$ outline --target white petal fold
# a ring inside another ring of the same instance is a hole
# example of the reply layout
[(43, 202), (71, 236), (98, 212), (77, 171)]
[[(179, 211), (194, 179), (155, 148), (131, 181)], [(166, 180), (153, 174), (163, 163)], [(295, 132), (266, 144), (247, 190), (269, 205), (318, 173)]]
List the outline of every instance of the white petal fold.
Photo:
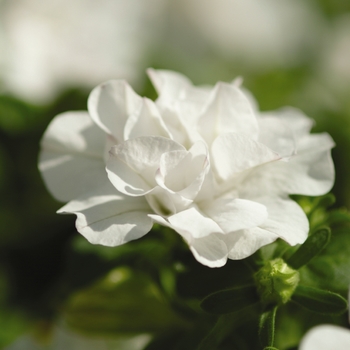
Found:
[(195, 208), (191, 207), (167, 218), (172, 228), (186, 237), (201, 238), (209, 235), (213, 233), (223, 233), (223, 231), (217, 223), (213, 220), (205, 216), (201, 213)]
[(253, 139), (258, 139), (258, 126), (257, 121), (250, 103), (244, 94), (236, 86), (224, 83), (218, 83), (213, 90), (204, 110), (200, 116), (198, 122), (199, 131), (209, 145), (211, 145), (215, 138), (223, 133), (229, 132), (247, 135)]
[(130, 115), (125, 124), (124, 133), (124, 140), (128, 140), (130, 138), (134, 138), (142, 136), (161, 136), (171, 138), (171, 135), (168, 130), (154, 102), (144, 97), (141, 108), (137, 113)]
[(224, 266), (227, 262), (228, 252), (227, 246), (220, 236), (220, 234), (211, 234), (211, 235), (198, 239), (194, 239), (189, 243), (190, 249), (197, 260), (199, 262), (202, 264), (212, 268), (216, 268)]
[(171, 102), (178, 99), (180, 92), (192, 86), (191, 82), (188, 78), (181, 74), (176, 72), (165, 70), (155, 70), (150, 68), (146, 71), (155, 88), (158, 94), (162, 99), (164, 103)]
[(272, 117), (280, 119), (284, 123), (291, 129), (294, 134), (295, 138), (297, 139), (309, 134), (311, 129), (314, 125), (314, 121), (308, 117), (300, 110), (296, 108), (290, 107), (284, 107), (277, 110), (270, 111), (266, 112), (261, 112), (261, 115), (263, 118), (268, 117)]
[[(191, 251), (198, 262), (204, 265), (212, 268), (221, 267), (225, 265), (227, 261), (228, 253), (228, 249), (226, 244), (223, 239), (223, 235), (213, 233), (204, 237), (198, 238), (194, 238), (188, 231), (184, 230), (179, 230), (178, 233), (182, 236), (189, 246)], [(157, 215), (149, 215), (154, 221), (162, 225), (167, 227), (174, 228), (171, 224), (162, 217)]]
[(280, 238), (284, 240), (292, 246), (303, 243), (307, 238), (309, 230), (309, 223), (305, 213), (299, 205), (294, 201), (288, 198), (278, 198), (271, 196), (264, 196), (266, 197), (257, 198), (256, 201), (266, 206), (268, 213), (268, 219), (258, 226), (259, 227), (276, 235)]
[(280, 118), (272, 116), (265, 116), (260, 118), (259, 119), (259, 142), (265, 145), (280, 155), (284, 158), (288, 158), (292, 156), (296, 153), (296, 141), (292, 129)]
[(174, 151), (183, 151), (184, 147), (172, 140), (161, 137), (141, 137), (128, 140), (114, 147), (110, 151), (110, 157), (107, 163), (107, 170), (108, 176), (113, 185), (121, 192), (133, 196), (145, 195), (157, 185), (155, 179), (156, 172), (159, 167), (160, 159), (163, 153)]
[(262, 164), (278, 160), (282, 157), (264, 145), (244, 135), (233, 133), (224, 133), (216, 138), (212, 146), (211, 153), (212, 157), (211, 158), (218, 176), (224, 181), (230, 179), (236, 174), (248, 169), (250, 169)]
[(239, 191), (241, 197), (248, 198), (260, 195), (262, 187), (265, 193), (270, 193), (271, 195), (296, 194), (300, 194), (314, 196), (322, 195), (328, 192), (333, 186), (335, 174), (333, 162), (331, 156), (330, 148), (334, 145), (333, 141), (328, 134), (313, 134), (304, 137), (299, 143), (300, 147), (296, 156), (290, 158), (289, 162), (276, 162), (264, 165), (253, 170), (240, 186)]
[(254, 227), (259, 225), (266, 221), (268, 215), (266, 207), (259, 203), (252, 201), (236, 198), (231, 199), (225, 198), (220, 198), (210, 201), (201, 206), (201, 210), (219, 225), (223, 232), (227, 234), (231, 232)]
[(228, 247), (229, 252), (228, 254), (228, 258), (234, 260), (240, 260), (250, 256), (262, 247), (275, 241), (278, 237), (277, 235), (269, 231), (262, 229), (259, 227), (254, 227), (254, 228), (237, 231), (225, 236), (225, 241)]
[(63, 214), (72, 213), (77, 215), (76, 226), (77, 230), (90, 242), (94, 244), (99, 244), (107, 246), (117, 246), (141, 237), (151, 230), (153, 224), (152, 219), (148, 217), (150, 209), (146, 201), (142, 198), (136, 198), (125, 196), (119, 193), (108, 183), (103, 186), (95, 189), (91, 192), (75, 200), (71, 201), (57, 212)]
[(70, 200), (79, 196), (104, 181), (105, 177), (104, 164), (104, 154), (105, 150), (106, 136), (92, 121), (86, 112), (68, 112), (56, 116), (50, 124), (43, 136), (41, 143), (41, 151), (39, 157), (39, 168), (46, 185), (54, 197), (62, 202)]
[(204, 179), (210, 168), (208, 151), (206, 145), (202, 142), (198, 142), (193, 145), (189, 151), (174, 151), (165, 153), (161, 156), (159, 169), (156, 178), (158, 185), (168, 190), (172, 193), (176, 193), (188, 199), (194, 199), (200, 190), (203, 183)]
[(124, 128), (129, 115), (138, 114), (142, 105), (142, 98), (136, 94), (130, 86), (124, 80), (111, 80), (96, 87), (91, 93), (88, 100), (88, 109), (92, 119), (98, 126), (108, 134), (112, 135), (118, 142), (122, 142), (124, 139)]

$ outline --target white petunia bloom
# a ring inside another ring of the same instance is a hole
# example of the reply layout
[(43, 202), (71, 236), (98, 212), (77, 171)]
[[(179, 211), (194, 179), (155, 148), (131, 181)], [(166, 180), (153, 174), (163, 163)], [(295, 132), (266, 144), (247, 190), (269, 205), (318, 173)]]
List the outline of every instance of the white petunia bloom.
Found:
[(77, 215), (76, 227), (91, 243), (116, 246), (141, 237), (149, 232), (154, 222), (170, 227), (182, 236), (199, 262), (210, 267), (221, 267), (230, 259), (242, 259), (249, 256), (261, 247), (281, 238), (292, 245), (303, 243), (308, 233), (308, 220), (300, 207), (289, 198), (289, 194), (322, 195), (330, 190), (334, 181), (334, 170), (330, 152), (334, 144), (329, 134), (309, 134), (313, 122), (296, 109), (289, 108), (261, 114), (251, 97), (239, 87), (239, 82), (227, 83), (218, 82), (213, 88), (194, 87), (186, 77), (171, 71), (157, 71), (150, 69), (148, 73), (159, 95), (155, 102), (138, 96), (125, 81), (109, 81), (95, 88), (89, 97), (88, 112), (70, 112), (56, 116), (43, 136), (39, 166), (49, 190), (57, 199), (68, 202), (58, 213), (73, 213)]

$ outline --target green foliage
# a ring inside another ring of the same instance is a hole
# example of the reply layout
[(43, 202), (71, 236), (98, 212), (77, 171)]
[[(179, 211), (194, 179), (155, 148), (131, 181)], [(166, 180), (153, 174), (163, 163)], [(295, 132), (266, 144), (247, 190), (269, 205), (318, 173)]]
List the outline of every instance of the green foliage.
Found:
[(309, 236), (305, 243), (301, 245), (297, 251), (291, 256), (286, 261), (288, 265), (295, 269), (298, 269), (305, 265), (310, 261), (324, 249), (328, 244), (330, 240), (331, 233), (329, 228), (321, 228), (314, 233)]
[(206, 297), (201, 303), (202, 309), (210, 313), (217, 314), (225, 314), (239, 311), (247, 307), (255, 304), (259, 302), (259, 300), (256, 289), (255, 285), (246, 286), (238, 287), (220, 291), (212, 294)]
[(271, 309), (266, 311), (261, 315), (259, 325), (259, 331), (260, 341), (263, 347), (264, 346), (268, 346), (263, 349), (273, 348), (273, 347), (275, 340), (275, 323), (277, 307), (275, 307)]
[(63, 312), (65, 320), (70, 327), (81, 332), (100, 335), (113, 334), (126, 334), (149, 333), (163, 332), (176, 329), (185, 329), (189, 326), (188, 322), (174, 313), (165, 301), (161, 292), (155, 284), (144, 273), (136, 273), (127, 268), (118, 268), (109, 272), (106, 277), (87, 288), (79, 291), (73, 294), (64, 305)]
[(294, 294), (291, 300), (311, 311), (322, 314), (326, 314), (335, 315), (343, 313), (347, 310), (348, 306), (346, 299), (345, 299), (338, 294), (310, 287), (299, 285), (296, 289)]

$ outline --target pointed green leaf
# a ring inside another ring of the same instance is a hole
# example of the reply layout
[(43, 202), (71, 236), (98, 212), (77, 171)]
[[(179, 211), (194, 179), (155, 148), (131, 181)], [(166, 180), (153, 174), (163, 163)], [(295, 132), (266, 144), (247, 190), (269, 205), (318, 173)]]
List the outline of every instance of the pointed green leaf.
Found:
[(275, 322), (277, 307), (273, 307), (275, 308), (270, 309), (262, 314), (260, 318), (259, 327), (259, 334), (261, 343), (263, 346), (267, 346), (269, 348), (273, 347), (274, 343), (275, 333)]
[(299, 269), (306, 264), (313, 258), (322, 251), (329, 242), (331, 234), (330, 228), (325, 227), (318, 230), (307, 238), (307, 239), (291, 257), (286, 261), (288, 265), (295, 269)]
[(270, 346), (266, 347), (262, 350), (279, 350), (277, 348)]
[(259, 302), (259, 298), (256, 291), (256, 286), (251, 285), (219, 291), (209, 295), (203, 300), (201, 304), (201, 308), (205, 311), (215, 314), (226, 314), (236, 312), (246, 307), (250, 306)]
[(336, 293), (315, 288), (303, 286), (299, 285), (296, 290), (291, 300), (307, 309), (316, 313), (334, 315), (340, 314), (346, 311), (348, 307), (348, 303), (343, 297)]

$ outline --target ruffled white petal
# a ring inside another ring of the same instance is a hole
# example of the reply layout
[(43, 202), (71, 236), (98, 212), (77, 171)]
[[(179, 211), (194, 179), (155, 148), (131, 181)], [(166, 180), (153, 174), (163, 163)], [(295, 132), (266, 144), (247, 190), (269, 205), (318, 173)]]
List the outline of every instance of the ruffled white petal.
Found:
[(128, 140), (130, 138), (134, 138), (142, 136), (161, 136), (165, 137), (172, 138), (154, 102), (146, 98), (142, 99), (142, 106), (138, 113), (130, 115), (125, 124), (124, 133), (124, 140)]
[(113, 185), (121, 192), (133, 196), (144, 195), (157, 185), (155, 179), (156, 172), (159, 167), (160, 159), (163, 153), (174, 151), (183, 151), (184, 147), (172, 140), (161, 137), (141, 137), (128, 140), (123, 143), (113, 147), (110, 151), (110, 157), (107, 163), (107, 170), (108, 176)]
[(239, 188), (240, 197), (249, 198), (261, 195), (261, 190), (263, 187), (265, 193), (280, 195), (287, 194), (299, 194), (315, 196), (322, 195), (328, 192), (333, 187), (335, 174), (333, 162), (331, 158), (330, 148), (333, 146), (333, 142), (328, 134), (311, 134), (299, 141), (299, 146), (298, 154), (293, 157), (287, 162), (276, 162), (264, 165), (253, 170)]
[(202, 138), (196, 130), (199, 115), (205, 107), (205, 104), (210, 95), (211, 88), (203, 87), (194, 87), (189, 79), (181, 74), (170, 71), (149, 69), (147, 72), (159, 95), (156, 101), (157, 106), (168, 129), (171, 134), (173, 139), (189, 148), (191, 144)]
[(287, 198), (278, 198), (266, 195), (265, 197), (257, 198), (256, 201), (266, 206), (268, 213), (268, 219), (264, 223), (259, 225), (259, 227), (276, 235), (287, 242), (291, 245), (301, 244), (306, 240), (309, 230), (309, 222), (304, 212), (296, 202)]
[[(188, 244), (191, 251), (198, 262), (204, 265), (212, 268), (224, 266), (227, 262), (228, 250), (227, 246), (223, 239), (223, 235), (213, 233), (204, 237), (198, 238), (194, 238), (188, 231), (184, 230), (180, 230), (176, 232), (178, 232), (184, 239)], [(162, 217), (157, 215), (149, 215), (154, 221), (164, 226), (168, 227), (173, 228), (171, 224)]]
[(155, 70), (150, 68), (146, 71), (155, 88), (159, 96), (163, 99), (165, 103), (173, 101), (179, 98), (180, 92), (192, 86), (191, 81), (185, 76), (179, 73), (171, 71), (165, 70)]
[(253, 110), (249, 101), (243, 93), (236, 86), (224, 83), (218, 83), (213, 90), (205, 108), (198, 120), (198, 130), (209, 146), (217, 136), (227, 132), (242, 134), (246, 135), (255, 140), (258, 138), (258, 125)]
[(234, 260), (238, 260), (243, 259), (253, 254), (262, 247), (275, 241), (278, 237), (277, 235), (269, 231), (262, 229), (259, 227), (254, 227), (254, 228), (233, 232), (231, 234), (225, 235), (225, 241), (228, 247), (229, 252), (228, 254), (228, 258)]
[(221, 238), (219, 234), (212, 234), (202, 238), (197, 239), (193, 239), (189, 244), (190, 249), (198, 262), (209, 267), (214, 268), (221, 267), (225, 265), (227, 261), (228, 253), (227, 246)]
[(224, 133), (216, 138), (213, 143), (211, 151), (212, 159), (217, 174), (222, 180), (226, 181), (233, 177), (236, 174), (248, 169), (250, 169), (265, 163), (275, 161), (282, 157), (264, 145), (244, 135), (233, 133)]
[(111, 80), (96, 87), (91, 93), (88, 100), (88, 109), (92, 119), (98, 126), (108, 134), (112, 135), (118, 142), (122, 142), (124, 139), (124, 128), (129, 115), (138, 114), (142, 105), (142, 98), (136, 94), (126, 82), (122, 80)]
[(201, 210), (219, 225), (223, 232), (228, 234), (228, 233), (257, 226), (266, 221), (268, 214), (265, 206), (259, 203), (252, 201), (236, 198), (231, 199), (225, 198), (219, 198), (212, 201), (210, 201), (201, 206)]
[(285, 123), (280, 118), (272, 116), (265, 116), (258, 119), (259, 123), (259, 142), (265, 145), (280, 155), (284, 158), (288, 158), (296, 153), (296, 141), (292, 129)]
[(107, 246), (117, 246), (144, 236), (151, 229), (153, 224), (152, 219), (148, 217), (150, 209), (146, 201), (142, 198), (133, 198), (120, 194), (108, 183), (103, 186), (96, 188), (91, 192), (75, 200), (71, 201), (57, 212), (63, 214), (72, 213), (77, 215), (76, 226), (77, 230), (90, 242), (94, 244), (99, 244)]
[(215, 221), (205, 216), (201, 213), (195, 208), (191, 207), (167, 218), (172, 228), (186, 237), (201, 238), (209, 235), (213, 233), (223, 233), (223, 231)]
[(208, 151), (206, 145), (202, 142), (198, 142), (193, 145), (189, 151), (174, 151), (163, 154), (160, 161), (160, 166), (156, 178), (158, 184), (172, 193), (176, 193), (188, 199), (194, 199), (200, 190), (203, 183), (204, 179), (210, 168)]
[(290, 128), (294, 134), (295, 138), (297, 139), (304, 136), (309, 134), (311, 129), (314, 125), (314, 121), (306, 116), (303, 112), (296, 108), (290, 107), (285, 107), (277, 110), (265, 112), (261, 113), (262, 117), (271, 117), (278, 118)]
[(50, 124), (43, 136), (41, 143), (41, 151), (39, 157), (39, 168), (46, 185), (54, 197), (61, 201), (68, 201), (79, 196), (104, 181), (105, 176), (104, 165), (104, 154), (105, 150), (106, 136), (92, 121), (86, 112), (68, 112), (56, 116)]

